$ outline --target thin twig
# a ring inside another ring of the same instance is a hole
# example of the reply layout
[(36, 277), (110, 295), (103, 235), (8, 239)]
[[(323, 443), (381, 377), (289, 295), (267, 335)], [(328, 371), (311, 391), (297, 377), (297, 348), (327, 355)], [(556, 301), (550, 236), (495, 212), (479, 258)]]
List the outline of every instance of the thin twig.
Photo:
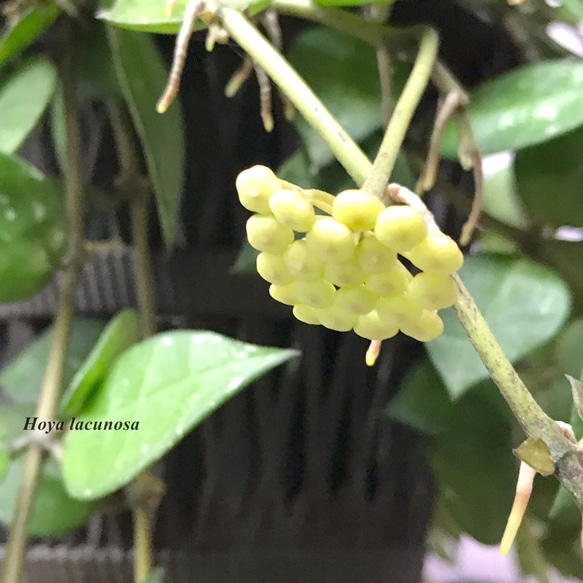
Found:
[[(275, 48), (282, 53), (283, 50), (283, 37), (279, 21), (279, 17), (277, 11), (269, 9), (260, 15), (260, 21), (264, 28), (268, 37)], [(295, 115), (295, 108), (285, 93), (278, 86), (278, 92), (283, 105), (285, 119), (291, 121)]]
[(470, 240), (474, 230), (479, 220), (483, 205), (483, 198), (484, 178), (482, 164), (482, 156), (474, 137), (467, 109), (464, 108), (457, 111), (454, 117), (458, 130), (460, 143), (459, 152), (459, 157), (462, 165), (473, 170), (475, 189), (471, 212), (466, 222), (463, 226), (460, 241), (461, 245), (466, 245)]
[[(383, 124), (383, 128), (386, 130), (393, 112), (392, 93), (392, 77), (394, 72), (390, 53), (387, 46), (384, 44), (376, 47), (377, 66), (379, 74), (379, 78), (381, 93), (381, 108)], [(370, 6), (370, 11), (371, 19), (382, 24), (386, 21), (390, 14), (393, 4), (390, 2), (385, 4), (375, 3)]]
[(201, 14), (204, 6), (204, 0), (189, 0), (186, 8), (183, 22), (176, 40), (174, 56), (172, 65), (167, 84), (162, 96), (158, 102), (156, 108), (159, 113), (164, 113), (174, 100), (178, 92), (185, 64), (189, 42), (194, 30), (197, 17)]
[(247, 81), (254, 69), (253, 60), (246, 54), (244, 61), (231, 77), (225, 87), (224, 93), (226, 97), (230, 98), (234, 97), (244, 83)]
[[(83, 212), (83, 184), (81, 166), (81, 140), (77, 107), (76, 81), (77, 69), (76, 55), (77, 37), (74, 23), (68, 21), (66, 38), (59, 67), (62, 82), (65, 114), (67, 163), (63, 169), (64, 174), (66, 213), (70, 228), (65, 266), (62, 274), (60, 296), (52, 336), (47, 368), (44, 375), (41, 393), (36, 415), (40, 419), (51, 420), (56, 417), (63, 375), (64, 363), (73, 313), (73, 296), (83, 264), (84, 249)], [(38, 444), (33, 444), (28, 449), (8, 540), (3, 572), (2, 583), (19, 583), (21, 579), (28, 536), (28, 528), (46, 449)]]
[(438, 110), (434, 124), (428, 152), (424, 169), (417, 182), (416, 188), (416, 192), (420, 195), (432, 189), (435, 184), (441, 157), (440, 152), (441, 144), (444, 130), (447, 123), (460, 104), (460, 95), (456, 92), (450, 92), (445, 98)]
[(264, 69), (254, 61), (253, 62), (254, 68), (259, 87), (260, 101), (260, 113), (265, 131), (269, 133), (273, 130), (274, 124), (272, 109), (272, 98), (271, 83), (269, 78)]
[[(436, 62), (433, 74), (433, 80), (440, 91), (447, 96), (453, 95), (452, 100), (457, 102), (457, 108), (450, 110), (456, 124), (459, 141), (459, 159), (462, 166), (465, 170), (473, 169), (475, 189), (471, 212), (462, 229), (460, 244), (465, 245), (469, 242), (478, 223), (483, 206), (483, 193), (484, 181), (481, 152), (474, 136), (468, 109), (469, 97), (455, 77), (443, 63)], [(437, 155), (440, 148), (441, 136), (439, 136), (439, 143), (435, 145)]]

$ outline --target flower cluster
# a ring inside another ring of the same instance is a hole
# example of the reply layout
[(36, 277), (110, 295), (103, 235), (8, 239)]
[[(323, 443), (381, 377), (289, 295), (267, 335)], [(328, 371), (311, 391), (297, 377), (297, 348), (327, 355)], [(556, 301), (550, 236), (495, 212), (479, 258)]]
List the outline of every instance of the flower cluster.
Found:
[[(339, 331), (354, 330), (358, 335), (371, 340), (384, 340), (402, 332), (420, 341), (428, 341), (442, 334), (443, 322), (436, 311), (452, 305), (457, 300), (457, 289), (451, 277), (463, 264), (463, 256), (456, 242), (442, 232), (419, 210), (408, 205), (393, 204), (387, 207), (376, 197), (362, 190), (346, 190), (334, 197), (319, 191), (310, 191), (282, 181), (266, 166), (255, 166), (240, 173), (235, 183), (242, 205), (254, 213), (247, 221), (247, 236), (250, 244), (260, 252), (257, 259), (257, 272), (270, 284), (270, 295), (279, 302), (293, 306), (293, 314), (301, 321)], [(421, 271), (413, 276), (398, 256), (407, 259)], [(316, 214), (314, 206), (327, 210), (329, 214)]]

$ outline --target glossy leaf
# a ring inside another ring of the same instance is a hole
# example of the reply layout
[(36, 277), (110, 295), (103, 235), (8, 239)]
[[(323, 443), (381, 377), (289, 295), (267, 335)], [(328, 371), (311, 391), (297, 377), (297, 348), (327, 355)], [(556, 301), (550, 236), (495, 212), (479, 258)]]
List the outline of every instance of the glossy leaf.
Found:
[(35, 57), (29, 61), (0, 83), (0, 152), (10, 154), (16, 152), (37, 124), (39, 120), (49, 103), (55, 90), (57, 79), (56, 69), (50, 60), (44, 57)]
[(473, 390), (455, 404), (455, 414), (451, 416), (445, 429), (438, 437), (429, 451), (429, 460), (436, 477), (442, 502), (453, 518), (466, 532), (484, 544), (496, 544), (500, 540), (513, 499), (517, 468), (516, 460), (511, 453), (511, 423), (499, 411), (498, 406), (483, 393), (477, 394)]
[(451, 402), (448, 393), (430, 361), (426, 359), (420, 362), (406, 377), (397, 395), (391, 402), (387, 411), (390, 417), (423, 433), (435, 436), (447, 428), (448, 422), (455, 410), (455, 405)]
[[(541, 143), (572, 130), (583, 124), (583, 101), (579, 98), (583, 87), (583, 61), (565, 59), (537, 63), (515, 70), (485, 83), (470, 94), (469, 110), (474, 134), (483, 154), (519, 149)], [(454, 122), (447, 125), (443, 138), (441, 151), (444, 156), (453, 158), (457, 157), (458, 140)]]
[(515, 163), (518, 193), (529, 214), (540, 223), (556, 226), (569, 225), (583, 228), (583, 206), (581, 202), (581, 185), (583, 181), (583, 167), (580, 162), (583, 149), (583, 130), (578, 130), (547, 142), (517, 152)]
[[(97, 12), (97, 17), (102, 19), (117, 27), (153, 33), (167, 33), (174, 34), (178, 32), (183, 21), (185, 10), (188, 0), (178, 0), (174, 6), (170, 14), (167, 13), (165, 0), (112, 0), (108, 2), (103, 2), (104, 6)], [(258, 13), (269, 5), (269, 0), (225, 0), (222, 4), (238, 10), (248, 8), (251, 15)], [(200, 20), (196, 22), (195, 30), (203, 29), (207, 27)]]
[(517, 186), (514, 166), (511, 160), (508, 165), (503, 167), (493, 174), (485, 179), (484, 186), (484, 211), (493, 217), (510, 225), (520, 228), (525, 228), (528, 224), (528, 216), (522, 203), (517, 193)]
[(0, 37), (0, 68), (8, 61), (19, 54), (36, 40), (40, 34), (49, 28), (61, 13), (61, 9), (56, 2), (40, 2), (35, 4), (27, 10), (25, 12), (18, 22), (8, 28)]
[(41, 290), (52, 277), (62, 258), (66, 241), (66, 225), (62, 187), (58, 182), (46, 176), (36, 168), (17, 156), (8, 155), (0, 152), (0, 249), (0, 302), (11, 302), (26, 299)]
[[(34, 536), (46, 536), (61, 535), (82, 525), (97, 508), (96, 503), (73, 499), (66, 492), (58, 463), (53, 458), (49, 458), (46, 462), (40, 479), (29, 527), (30, 534)], [(4, 480), (0, 485), (0, 520), (5, 526), (9, 526), (14, 512), (18, 491), (21, 481), (24, 461), (25, 457), (21, 456), (11, 462)]]
[(97, 17), (119, 27), (142, 31), (162, 33), (177, 33), (181, 25), (188, 0), (178, 0), (170, 14), (166, 10), (166, 1), (161, 2), (157, 0), (115, 0), (111, 2), (106, 2), (104, 7), (96, 12)]
[[(328, 28), (314, 28), (302, 34), (297, 40), (289, 54), (288, 59), (344, 129), (357, 141), (362, 141), (382, 126), (381, 111), (381, 98), (376, 57), (374, 49), (359, 40)], [(324, 141), (307, 123), (304, 119), (298, 116), (296, 126), (306, 148), (311, 163), (316, 171), (332, 162), (334, 157), (331, 151)], [(402, 86), (406, 70), (403, 65), (396, 62), (396, 71), (393, 90), (397, 92)]]
[(139, 323), (137, 313), (133, 310), (124, 310), (117, 315), (105, 328), (83, 363), (71, 380), (62, 398), (62, 414), (67, 417), (78, 415), (98, 385), (102, 381), (117, 358), (127, 349), (139, 340)]
[[(96, 508), (96, 504), (92, 502), (88, 503), (72, 499), (65, 491), (61, 471), (59, 465), (53, 458), (49, 458), (43, 466), (40, 479), (30, 524), (30, 533), (34, 536), (60, 535), (81, 525)], [(23, 465), (25, 457), (21, 455), (10, 463), (4, 481), (0, 481), (0, 522), (7, 526), (11, 521), (21, 481)], [(34, 416), (34, 405), (16, 405), (14, 406), (0, 406), (0, 427), (4, 428), (8, 440), (12, 441), (26, 435), (25, 430), (27, 418)]]
[(168, 74), (165, 64), (152, 36), (142, 33), (119, 30), (108, 26), (108, 35), (114, 59), (118, 79), (129, 108), (137, 133), (141, 141), (156, 200), (164, 239), (167, 247), (173, 247), (185, 173), (185, 144), (183, 130), (182, 109), (178, 98), (165, 114), (161, 115), (156, 112), (156, 104), (165, 86)]
[[(482, 255), (467, 257), (460, 276), (476, 302), (503, 350), (511, 362), (515, 362), (551, 338), (560, 328), (567, 318), (570, 308), (570, 293), (564, 282), (551, 271), (527, 260)], [(477, 382), (489, 376), (452, 309), (441, 312), (446, 329), (441, 336), (427, 344), (427, 350), (433, 363), (439, 372), (452, 398), (456, 399)]]
[(107, 421), (137, 423), (136, 430), (73, 430), (66, 434), (63, 465), (67, 488), (73, 496), (86, 499), (101, 497), (121, 487), (162, 456), (197, 424), (248, 384), (269, 370), (296, 355), (296, 351), (257, 346), (231, 339), (212, 332), (183, 330), (163, 333), (148, 339), (130, 348), (115, 362), (103, 385), (91, 401), (79, 420), (83, 422)]
[[(7, 365), (0, 373), (0, 386), (8, 397), (15, 403), (37, 403), (48, 359), (52, 332), (52, 326), (42, 334)], [(68, 384), (91, 350), (105, 325), (102, 321), (90, 319), (76, 318), (72, 323), (68, 346), (64, 365), (63, 382), (64, 387)]]

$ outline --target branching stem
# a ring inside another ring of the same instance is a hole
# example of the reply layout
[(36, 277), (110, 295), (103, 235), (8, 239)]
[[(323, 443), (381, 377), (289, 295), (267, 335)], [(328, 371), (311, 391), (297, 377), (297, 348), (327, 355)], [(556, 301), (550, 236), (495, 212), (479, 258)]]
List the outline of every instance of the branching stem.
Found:
[(439, 38), (436, 32), (430, 28), (426, 28), (423, 33), (418, 54), (414, 66), (396, 105), (390, 120), (377, 156), (374, 162), (372, 170), (368, 175), (363, 185), (363, 189), (380, 198), (384, 195), (384, 192), (411, 121), (416, 109), (429, 81), (434, 63), (437, 57)]
[[(558, 425), (541, 409), (519, 377), (499, 345), (471, 296), (459, 278), (454, 277), (459, 293), (459, 299), (454, 307), (458, 317), (480, 357), (521, 425), (529, 437), (542, 439), (548, 447), (560, 481), (572, 495), (579, 509), (583, 511), (583, 472), (574, 444), (564, 437)], [(358, 185), (362, 185), (371, 172), (371, 165), (360, 149), (340, 127), (294, 70), (256, 30), (242, 14), (228, 8), (219, 7), (215, 15), (227, 31), (266, 71), (282, 89), (315, 130), (325, 139), (340, 162)], [(386, 39), (386, 27), (373, 22), (367, 22), (347, 12), (318, 8), (307, 0), (275, 0), (274, 8), (279, 9), (283, 6), (301, 8), (296, 14), (324, 22), (340, 29), (339, 22), (344, 26), (349, 21), (350, 32), (362, 37), (370, 28), (376, 35), (376, 40)], [(424, 37), (428, 55), (432, 52), (437, 39), (427, 33)], [(384, 140), (381, 150), (388, 147)], [(334, 22), (327, 20), (330, 14)], [(354, 18), (359, 22), (357, 27)], [(390, 144), (391, 152), (394, 145)]]

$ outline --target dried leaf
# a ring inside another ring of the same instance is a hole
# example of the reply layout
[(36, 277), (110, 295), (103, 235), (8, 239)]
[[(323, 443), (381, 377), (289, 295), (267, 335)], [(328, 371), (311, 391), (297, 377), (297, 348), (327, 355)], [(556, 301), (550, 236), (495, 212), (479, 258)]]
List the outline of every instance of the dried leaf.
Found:
[(547, 445), (540, 439), (529, 438), (512, 451), (517, 457), (539, 473), (544, 476), (548, 476), (554, 474), (554, 463), (552, 459)]
[(573, 377), (569, 375), (565, 375), (571, 386), (574, 406), (580, 418), (583, 420), (583, 383), (582, 383)]

